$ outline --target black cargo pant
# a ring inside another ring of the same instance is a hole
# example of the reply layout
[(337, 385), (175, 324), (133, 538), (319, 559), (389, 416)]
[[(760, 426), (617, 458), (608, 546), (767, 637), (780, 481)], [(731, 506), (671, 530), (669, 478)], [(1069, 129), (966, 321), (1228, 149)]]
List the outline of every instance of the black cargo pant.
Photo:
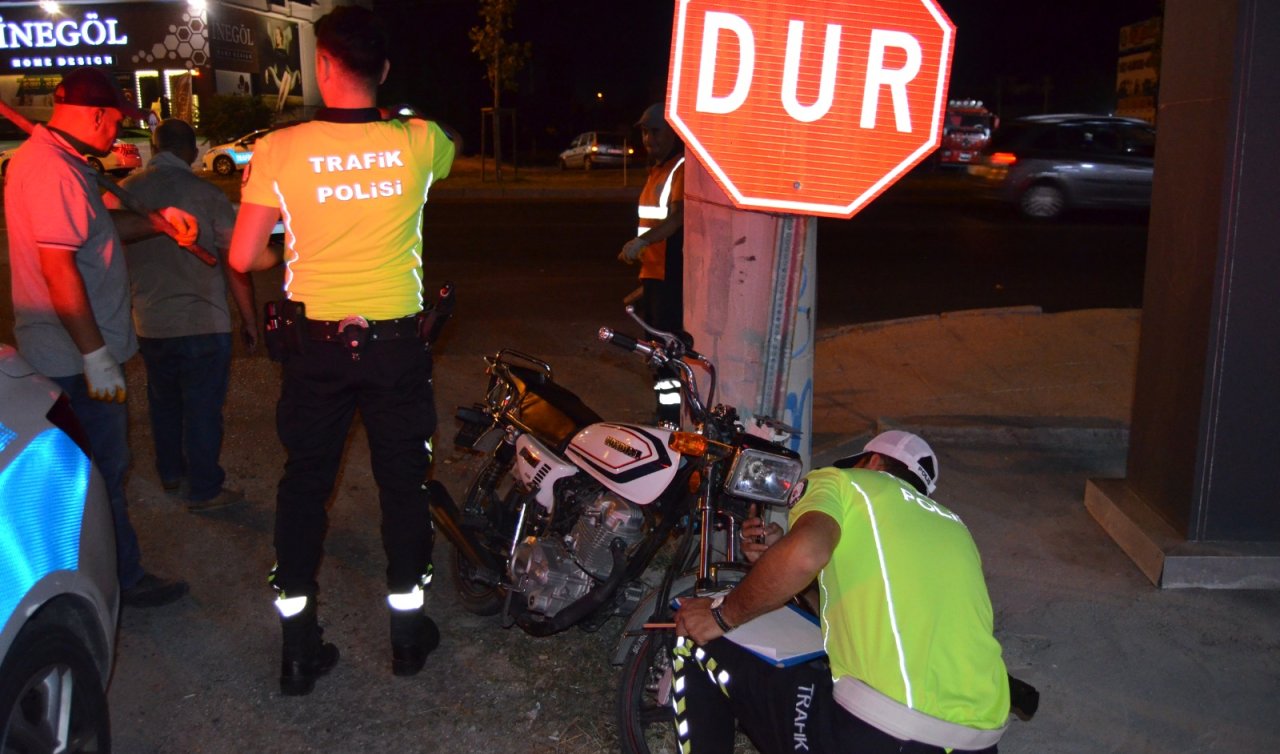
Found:
[(344, 346), (335, 342), (307, 340), (303, 353), (288, 354), (283, 364), (283, 388), (277, 408), (277, 431), (287, 454), (284, 475), (278, 487), (275, 536), (277, 566), (272, 584), (289, 596), (314, 595), (327, 525), (326, 501), (331, 496), (355, 410), (359, 409), (369, 441), (373, 474), (379, 489), (382, 540), (387, 559), (387, 581), (389, 593), (410, 592), (428, 570), (431, 560), (433, 537), (428, 495), (423, 486), (430, 464), (429, 442), (436, 428), (431, 356), (416, 338), (368, 342), (356, 361)]
[[(789, 752), (880, 754), (943, 754), (944, 749), (917, 742), (898, 740), (849, 713), (834, 700), (831, 673), (826, 661), (816, 661), (779, 669), (727, 639), (720, 638), (696, 648), (686, 638), (673, 654), (675, 721), (682, 752), (689, 754), (734, 754), (735, 723), (741, 726), (762, 754)], [(997, 754), (995, 746), (972, 754)]]

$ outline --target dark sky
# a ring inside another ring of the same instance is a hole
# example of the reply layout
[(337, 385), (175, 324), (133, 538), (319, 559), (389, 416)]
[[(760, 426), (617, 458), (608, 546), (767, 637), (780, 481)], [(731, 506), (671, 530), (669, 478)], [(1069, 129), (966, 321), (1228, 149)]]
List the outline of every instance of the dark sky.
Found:
[[(515, 107), (521, 153), (557, 153), (580, 130), (626, 128), (649, 103), (661, 99), (665, 91), (674, 3), (650, 0), (629, 3), (618, 0), (520, 0), (510, 39), (532, 42), (532, 61), (521, 74), (518, 91), (504, 95), (504, 106)], [(1160, 14), (1159, 0), (938, 0), (957, 28), (950, 97), (981, 99), (1006, 117), (1045, 111), (1107, 112), (1113, 106), (1118, 28)], [(480, 108), (492, 104), (481, 65), (471, 51), (467, 31), (479, 21), (477, 0), (375, 0), (375, 6), (394, 34), (396, 51), (384, 98), (390, 101), (408, 101), (461, 130), (470, 153), (475, 151), (480, 129)]]

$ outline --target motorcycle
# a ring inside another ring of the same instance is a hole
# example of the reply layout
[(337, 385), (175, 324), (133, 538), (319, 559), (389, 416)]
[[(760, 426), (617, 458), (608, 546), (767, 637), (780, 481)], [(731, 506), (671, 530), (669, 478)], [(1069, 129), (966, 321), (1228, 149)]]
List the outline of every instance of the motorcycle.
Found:
[[(672, 597), (715, 590), (739, 581), (747, 568), (738, 548), (739, 525), (754, 505), (783, 505), (803, 470), (796, 452), (746, 431), (732, 406), (714, 405), (716, 367), (682, 338), (650, 328), (628, 307), (628, 313), (649, 335), (643, 341), (603, 328), (599, 339), (641, 356), (653, 368), (667, 367), (678, 375), (682, 405), (694, 431), (606, 421), (555, 380), (551, 364), (509, 348), (485, 359), (489, 381), (484, 401), (457, 410), (460, 428), (454, 445), (487, 454), (458, 508), (438, 482), (432, 505), (437, 526), (455, 546), (450, 565), (457, 597), (464, 608), (478, 615), (502, 615), (502, 623), (541, 637), (575, 626), (594, 631), (616, 615), (628, 616), (613, 661), (624, 666), (616, 705), (623, 751), (646, 753), (670, 734), (669, 653), (675, 634), (652, 625), (670, 620)], [(644, 579), (658, 553), (674, 539), (678, 540), (655, 588)], [(704, 395), (691, 363), (709, 375)]]
[[(614, 615), (630, 615), (629, 625), (654, 613), (655, 602), (686, 587), (689, 579), (707, 584), (715, 582), (717, 557), (730, 564), (738, 562), (737, 529), (752, 503), (782, 503), (801, 475), (801, 462), (796, 452), (744, 431), (732, 406), (707, 407), (715, 393), (715, 365), (679, 337), (647, 327), (628, 306), (628, 313), (651, 338), (641, 341), (603, 327), (600, 339), (641, 356), (653, 367), (668, 367), (677, 373), (683, 406), (696, 431), (606, 421), (555, 380), (551, 364), (510, 348), (486, 359), (489, 381), (484, 401), (457, 410), (461, 426), (454, 445), (488, 454), (486, 460), (469, 485), (459, 508), (444, 493), (432, 496), (437, 526), (455, 546), (450, 564), (457, 597), (464, 608), (478, 615), (502, 615), (503, 626), (515, 625), (534, 636), (546, 636), (573, 626), (595, 631)], [(656, 591), (642, 579), (662, 548), (678, 533), (682, 537)], [(703, 397), (691, 362), (709, 374), (709, 389)], [(697, 574), (686, 575), (696, 562), (702, 564)]]

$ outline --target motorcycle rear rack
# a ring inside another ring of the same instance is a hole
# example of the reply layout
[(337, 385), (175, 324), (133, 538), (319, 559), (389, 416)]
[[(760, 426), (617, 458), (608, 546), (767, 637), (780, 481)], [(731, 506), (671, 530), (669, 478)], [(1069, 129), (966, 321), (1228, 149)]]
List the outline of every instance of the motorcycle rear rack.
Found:
[(553, 380), (553, 371), (550, 364), (536, 357), (514, 349), (504, 348), (495, 356), (490, 359), (490, 364), (498, 364), (496, 363), (509, 364), (513, 363), (506, 357), (511, 357), (519, 360), (544, 372), (548, 381)]

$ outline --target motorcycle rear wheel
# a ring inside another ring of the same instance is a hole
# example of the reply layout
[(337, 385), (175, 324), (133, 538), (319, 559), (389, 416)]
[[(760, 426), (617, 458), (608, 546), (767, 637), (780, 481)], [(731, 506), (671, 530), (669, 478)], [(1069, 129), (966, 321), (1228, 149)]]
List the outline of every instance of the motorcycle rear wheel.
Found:
[[(501, 612), (507, 593), (500, 585), (491, 585), (477, 582), (474, 577), (475, 566), (455, 548), (450, 564), (456, 594), (460, 603), (467, 611), (480, 616), (492, 616)], [(463, 511), (482, 510), (490, 517), (501, 503), (496, 489), (509, 471), (510, 464), (491, 457), (486, 462), (467, 491)]]

